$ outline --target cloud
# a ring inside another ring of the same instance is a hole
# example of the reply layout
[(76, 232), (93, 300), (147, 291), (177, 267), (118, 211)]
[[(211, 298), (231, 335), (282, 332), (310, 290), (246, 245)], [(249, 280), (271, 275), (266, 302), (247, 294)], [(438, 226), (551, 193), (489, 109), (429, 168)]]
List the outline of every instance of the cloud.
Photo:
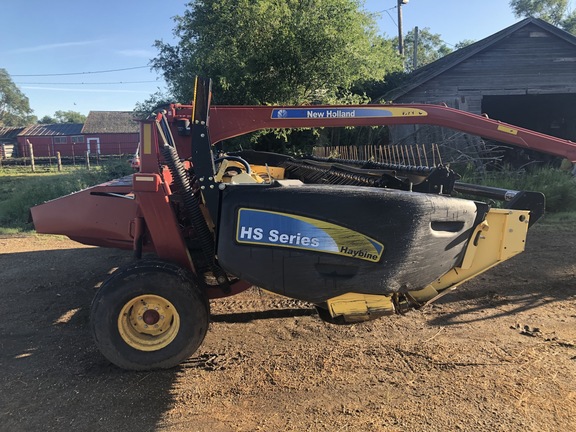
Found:
[(19, 48), (12, 50), (8, 51), (8, 53), (26, 53), (53, 50), (64, 48), (68, 48), (82, 46), (90, 45), (102, 42), (102, 40), (92, 40), (90, 41), (66, 42), (49, 44), (39, 45), (29, 47)]
[(155, 57), (156, 53), (152, 51), (143, 49), (127, 49), (125, 50), (117, 50), (116, 53), (127, 57), (133, 57), (151, 59), (149, 58)]
[(150, 94), (150, 90), (133, 90), (111, 89), (98, 89), (76, 88), (61, 88), (49, 87), (27, 86), (22, 86), (21, 89), (34, 90), (52, 91), (65, 92), (77, 92), (100, 93), (131, 93)]

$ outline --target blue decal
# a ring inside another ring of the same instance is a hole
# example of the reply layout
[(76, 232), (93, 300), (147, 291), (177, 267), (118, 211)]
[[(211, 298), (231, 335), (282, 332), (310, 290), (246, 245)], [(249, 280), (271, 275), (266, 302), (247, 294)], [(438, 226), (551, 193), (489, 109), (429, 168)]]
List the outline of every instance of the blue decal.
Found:
[(410, 107), (397, 107), (353, 108), (336, 107), (332, 108), (317, 108), (312, 107), (308, 108), (279, 108), (273, 109), (271, 119), (332, 119), (355, 118), (371, 118), (394, 117), (413, 117), (426, 116), (428, 113), (423, 110)]
[(375, 240), (353, 230), (324, 221), (290, 214), (261, 210), (243, 208), (239, 210), (236, 237), (238, 243), (263, 245), (297, 249), (311, 250), (328, 253), (342, 255), (354, 258), (378, 262), (384, 250), (384, 246)]

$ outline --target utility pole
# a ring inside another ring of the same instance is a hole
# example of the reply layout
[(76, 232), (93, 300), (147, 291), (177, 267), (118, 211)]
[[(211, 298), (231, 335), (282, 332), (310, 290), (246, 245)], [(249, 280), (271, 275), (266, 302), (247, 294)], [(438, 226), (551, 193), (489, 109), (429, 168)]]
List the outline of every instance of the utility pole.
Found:
[(414, 29), (414, 36), (413, 57), (413, 70), (416, 70), (418, 67), (418, 49), (419, 29), (417, 25)]
[(397, 0), (398, 20), (398, 50), (401, 56), (402, 55), (404, 54), (403, 27), (402, 8), (402, 5), (408, 4), (410, 0)]

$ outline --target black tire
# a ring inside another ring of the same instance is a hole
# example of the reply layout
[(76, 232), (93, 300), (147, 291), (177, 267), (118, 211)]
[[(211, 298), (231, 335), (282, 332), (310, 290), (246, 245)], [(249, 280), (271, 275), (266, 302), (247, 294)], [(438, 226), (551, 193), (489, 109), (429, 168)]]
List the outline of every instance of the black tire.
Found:
[(93, 337), (101, 353), (111, 362), (124, 369), (137, 370), (165, 369), (175, 367), (194, 353), (203, 341), (209, 325), (209, 303), (191, 273), (174, 264), (151, 260), (143, 260), (116, 271), (103, 283), (92, 302), (90, 319)]

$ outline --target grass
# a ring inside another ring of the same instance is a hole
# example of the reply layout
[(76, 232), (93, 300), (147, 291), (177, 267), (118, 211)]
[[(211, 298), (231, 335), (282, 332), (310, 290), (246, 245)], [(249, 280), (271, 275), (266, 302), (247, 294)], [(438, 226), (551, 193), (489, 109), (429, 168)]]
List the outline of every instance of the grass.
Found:
[(109, 161), (99, 166), (94, 167), (89, 171), (84, 168), (66, 167), (61, 173), (55, 169), (39, 168), (36, 173), (32, 173), (29, 167), (3, 167), (0, 171), (0, 234), (4, 235), (15, 234), (32, 231), (33, 227), (29, 219), (29, 209), (37, 204), (69, 194), (103, 182), (126, 175), (132, 172), (129, 163), (125, 160), (119, 160)]
[[(33, 227), (29, 220), (29, 209), (33, 206), (112, 179), (132, 173), (129, 163), (124, 158), (105, 162), (89, 171), (84, 168), (67, 167), (60, 173), (54, 168), (41, 167), (38, 172), (32, 173), (29, 167), (0, 167), (0, 234), (6, 235), (32, 231)], [(542, 228), (551, 227), (555, 229), (576, 229), (576, 180), (570, 173), (556, 169), (548, 168), (529, 171), (509, 171), (488, 172), (481, 176), (469, 172), (464, 175), (462, 181), (516, 190), (542, 191), (546, 197), (546, 216), (538, 223)]]
[(567, 213), (576, 212), (576, 178), (569, 172), (553, 168), (540, 168), (532, 170), (516, 170), (518, 171), (507, 170), (488, 172), (482, 175), (476, 175), (472, 173), (467, 173), (463, 175), (462, 181), (477, 184), (496, 187), (513, 190), (521, 190), (542, 192), (546, 198), (546, 213)]

